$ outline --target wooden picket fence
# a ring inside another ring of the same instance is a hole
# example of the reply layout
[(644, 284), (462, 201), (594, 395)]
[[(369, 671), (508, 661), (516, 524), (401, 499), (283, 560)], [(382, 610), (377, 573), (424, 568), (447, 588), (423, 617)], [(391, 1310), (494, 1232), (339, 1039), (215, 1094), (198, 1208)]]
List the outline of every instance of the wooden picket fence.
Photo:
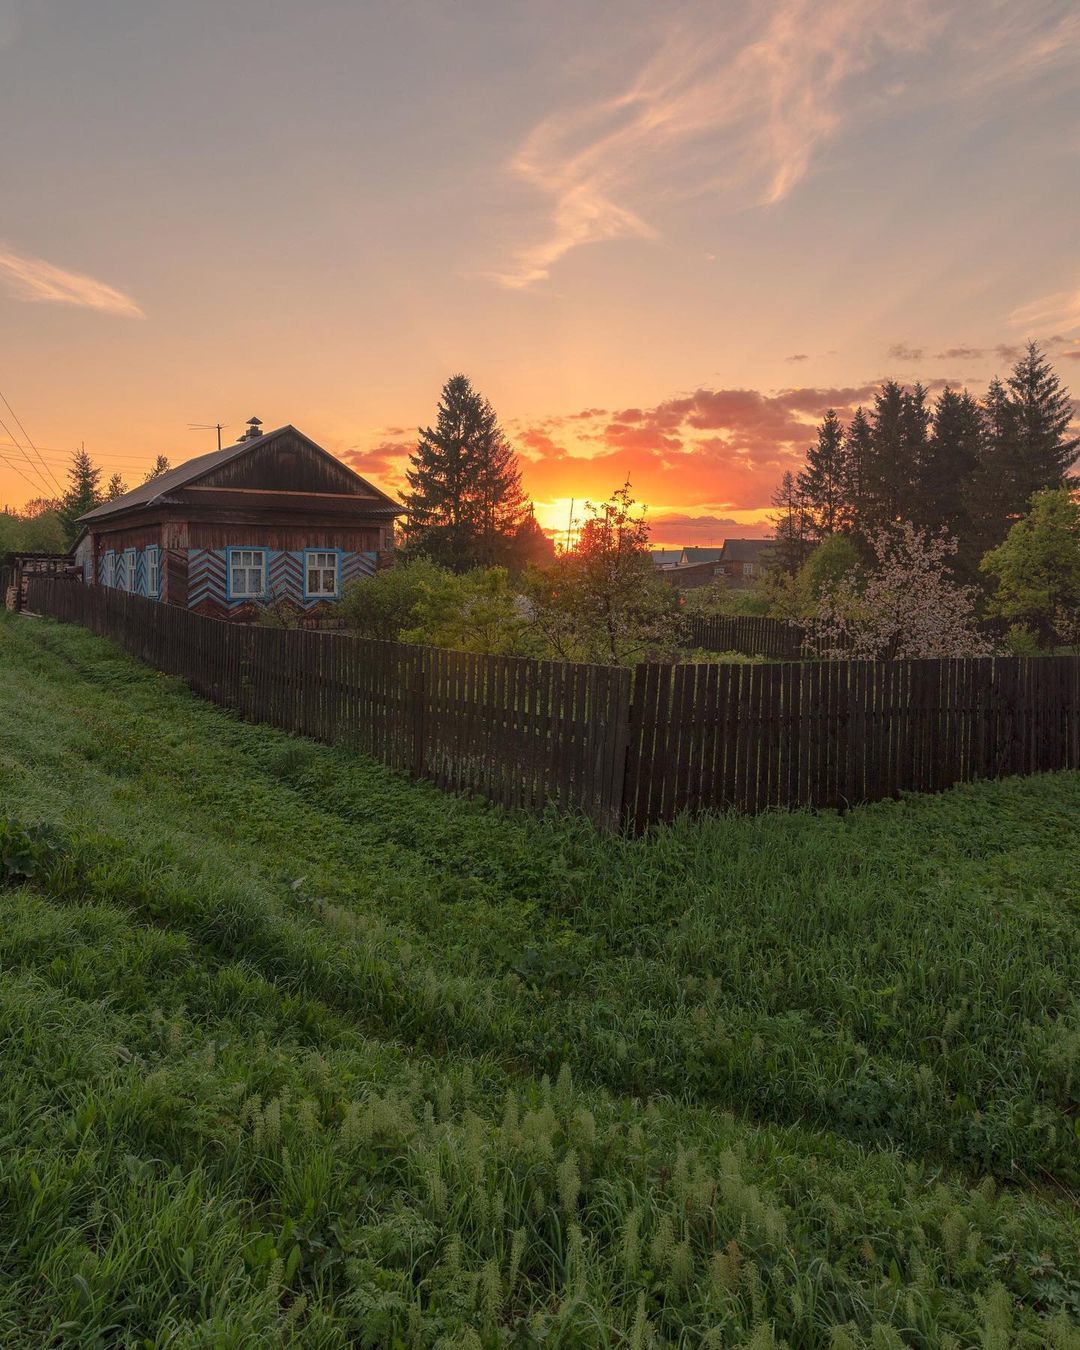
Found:
[(971, 779), (1080, 767), (1080, 657), (901, 661), (785, 661), (774, 664), (644, 664), (633, 669), (476, 655), (327, 633), (228, 624), (121, 592), (64, 580), (32, 580), (31, 609), (111, 637), (133, 655), (185, 681), (195, 691), (246, 718), (362, 753), (445, 788), (476, 793), (507, 807), (584, 813), (602, 828), (638, 831), (684, 814), (727, 809), (754, 812), (774, 807), (842, 807), (895, 795), (902, 790), (935, 791)]
[(688, 647), (711, 652), (736, 652), (744, 655), (797, 660), (809, 653), (802, 629), (795, 624), (779, 619), (762, 616), (736, 615), (707, 618), (689, 614), (685, 618)]

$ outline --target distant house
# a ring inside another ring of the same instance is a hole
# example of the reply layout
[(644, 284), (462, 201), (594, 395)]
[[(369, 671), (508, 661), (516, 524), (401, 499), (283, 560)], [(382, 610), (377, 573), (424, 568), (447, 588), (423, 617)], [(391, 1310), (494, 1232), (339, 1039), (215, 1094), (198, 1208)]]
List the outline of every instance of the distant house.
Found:
[(653, 565), (658, 568), (665, 570), (678, 564), (683, 551), (682, 549), (652, 549), (650, 555)]
[(219, 618), (250, 622), (262, 602), (283, 601), (310, 613), (338, 599), (346, 582), (370, 575), (392, 560), (394, 518), (403, 512), (397, 503), (290, 425), (262, 434), (255, 418), (238, 444), (196, 458), (83, 515), (75, 552), (75, 561), (86, 584), (112, 587)]
[(688, 546), (679, 551), (676, 563), (661, 567), (665, 580), (682, 591), (706, 585), (717, 577), (723, 577), (729, 586), (736, 589), (749, 588), (764, 574), (768, 567), (774, 539), (726, 539), (720, 547)]

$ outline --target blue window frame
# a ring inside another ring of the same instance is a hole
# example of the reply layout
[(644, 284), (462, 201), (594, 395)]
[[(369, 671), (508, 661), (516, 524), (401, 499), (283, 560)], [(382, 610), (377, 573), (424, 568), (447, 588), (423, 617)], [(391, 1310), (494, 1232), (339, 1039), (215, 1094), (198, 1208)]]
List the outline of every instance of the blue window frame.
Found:
[(341, 550), (333, 549), (305, 549), (304, 554), (304, 600), (329, 599), (337, 598), (340, 593), (341, 563)]
[(257, 548), (231, 547), (226, 550), (226, 592), (228, 601), (253, 600), (265, 596), (267, 589), (266, 550)]
[(158, 546), (148, 546), (145, 555), (147, 597), (156, 599), (160, 597), (160, 552)]

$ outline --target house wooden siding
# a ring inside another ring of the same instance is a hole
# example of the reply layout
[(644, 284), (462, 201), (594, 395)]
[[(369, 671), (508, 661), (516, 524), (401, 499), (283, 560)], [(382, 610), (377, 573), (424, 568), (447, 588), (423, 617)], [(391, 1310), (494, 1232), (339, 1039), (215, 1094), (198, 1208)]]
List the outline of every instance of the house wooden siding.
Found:
[[(394, 518), (401, 510), (386, 496), (290, 426), (178, 467), (158, 480), (87, 514), (82, 521), (86, 531), (77, 548), (87, 582), (100, 585), (121, 584), (125, 590), (212, 616), (251, 622), (263, 600), (285, 601), (310, 614), (326, 607), (351, 580), (370, 576), (392, 558)], [(230, 563), (234, 549), (256, 556), (237, 560), (257, 563), (265, 587), (259, 597), (232, 593)], [(308, 562), (320, 562), (324, 580), (336, 568), (335, 591), (330, 595), (308, 593)], [(157, 569), (151, 566), (156, 549)]]

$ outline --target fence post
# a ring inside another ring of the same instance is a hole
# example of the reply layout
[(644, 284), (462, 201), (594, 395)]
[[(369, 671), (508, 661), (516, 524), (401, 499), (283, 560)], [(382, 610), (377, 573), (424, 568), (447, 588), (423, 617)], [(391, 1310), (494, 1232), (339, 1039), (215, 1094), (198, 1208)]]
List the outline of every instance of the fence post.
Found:
[(427, 651), (422, 649), (416, 653), (415, 663), (409, 673), (409, 695), (411, 706), (411, 734), (412, 742), (410, 760), (412, 776), (417, 779), (424, 777), (425, 759), (425, 745), (426, 703), (428, 684), (426, 668)]

